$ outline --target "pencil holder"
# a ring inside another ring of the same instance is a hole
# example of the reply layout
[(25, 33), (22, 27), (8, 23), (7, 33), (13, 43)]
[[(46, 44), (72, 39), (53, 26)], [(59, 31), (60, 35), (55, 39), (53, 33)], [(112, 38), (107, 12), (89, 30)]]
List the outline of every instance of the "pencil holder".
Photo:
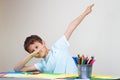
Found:
[(90, 64), (82, 64), (80, 65), (79, 63), (78, 68), (78, 74), (80, 79), (87, 79), (91, 78), (92, 72), (92, 65)]

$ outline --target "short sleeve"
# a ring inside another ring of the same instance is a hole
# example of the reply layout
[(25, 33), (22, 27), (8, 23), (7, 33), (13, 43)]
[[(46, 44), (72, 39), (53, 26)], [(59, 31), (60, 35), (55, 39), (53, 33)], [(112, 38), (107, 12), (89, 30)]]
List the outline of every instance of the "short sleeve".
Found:
[(41, 72), (42, 72), (42, 68), (40, 67), (42, 67), (41, 63), (37, 63), (33, 65), (35, 66), (35, 68)]
[(56, 40), (56, 44), (55, 42), (54, 46), (56, 48), (64, 50), (62, 49), (68, 49), (70, 45), (65, 36), (64, 34), (57, 42)]

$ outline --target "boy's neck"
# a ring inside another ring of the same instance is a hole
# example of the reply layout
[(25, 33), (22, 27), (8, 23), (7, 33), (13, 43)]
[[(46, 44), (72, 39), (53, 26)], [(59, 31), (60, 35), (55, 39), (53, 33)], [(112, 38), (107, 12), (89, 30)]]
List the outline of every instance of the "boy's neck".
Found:
[(46, 54), (44, 58), (46, 58), (50, 50), (51, 49), (46, 48)]

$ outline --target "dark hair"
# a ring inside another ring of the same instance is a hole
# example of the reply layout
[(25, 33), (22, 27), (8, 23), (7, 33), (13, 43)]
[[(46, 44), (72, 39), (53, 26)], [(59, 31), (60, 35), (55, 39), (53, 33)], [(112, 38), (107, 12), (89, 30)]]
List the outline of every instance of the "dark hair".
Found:
[(26, 37), (26, 38), (24, 42), (24, 49), (28, 52), (29, 52), (28, 47), (32, 44), (37, 41), (41, 43), (42, 45), (42, 39), (37, 35), (33, 35)]

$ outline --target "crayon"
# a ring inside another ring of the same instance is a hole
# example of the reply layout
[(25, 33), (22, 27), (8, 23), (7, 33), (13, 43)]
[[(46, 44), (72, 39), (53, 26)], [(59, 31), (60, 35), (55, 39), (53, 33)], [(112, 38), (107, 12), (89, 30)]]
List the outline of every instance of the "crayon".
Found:
[(88, 64), (92, 63), (91, 62), (94, 58), (92, 55), (91, 58)]
[(97, 60), (93, 60), (89, 63), (92, 65), (93, 65), (93, 63)]

